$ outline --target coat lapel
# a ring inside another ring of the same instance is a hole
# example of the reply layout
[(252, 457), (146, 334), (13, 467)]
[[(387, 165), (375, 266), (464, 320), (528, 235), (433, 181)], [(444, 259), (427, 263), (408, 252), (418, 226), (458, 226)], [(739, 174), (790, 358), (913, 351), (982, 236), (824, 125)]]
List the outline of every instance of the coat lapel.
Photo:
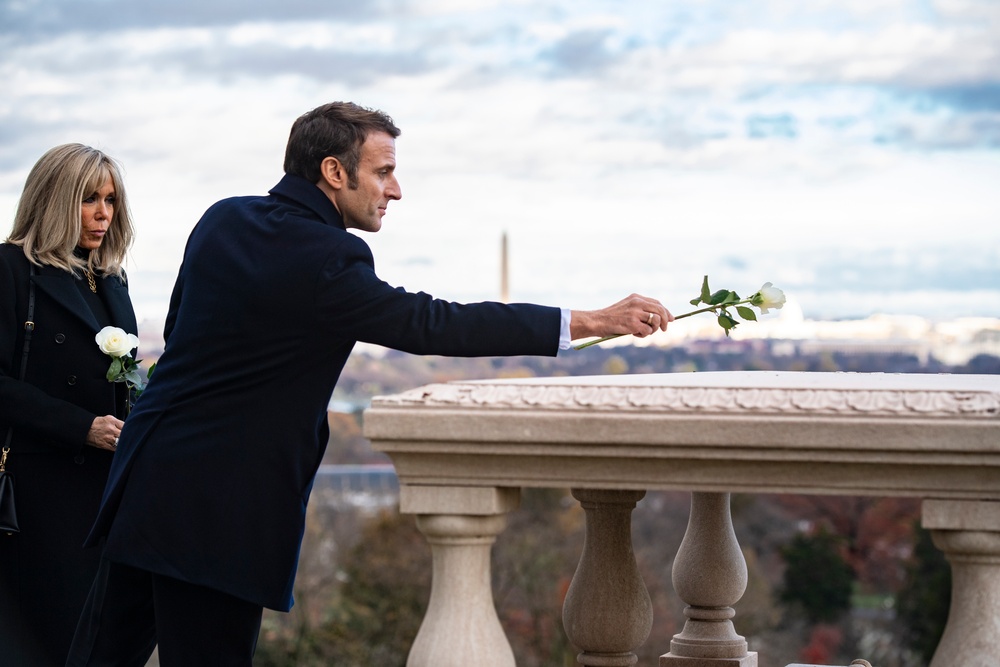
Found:
[[(81, 296), (74, 277), (66, 271), (42, 267), (34, 277), (36, 287), (50, 296), (68, 311), (88, 325), (96, 334), (100, 327), (90, 308)], [(113, 324), (129, 333), (137, 334), (137, 325), (126, 286), (123, 281), (116, 276), (105, 276), (100, 282), (101, 290)]]
[(96, 332), (99, 327), (96, 319), (79, 292), (74, 282), (76, 278), (66, 271), (49, 267), (41, 267), (33, 279), (37, 288), (43, 291), (55, 300), (67, 310), (87, 324)]
[(137, 325), (134, 313), (125, 283), (116, 276), (106, 276), (102, 282), (102, 288), (111, 319), (114, 325), (129, 333), (138, 334)]

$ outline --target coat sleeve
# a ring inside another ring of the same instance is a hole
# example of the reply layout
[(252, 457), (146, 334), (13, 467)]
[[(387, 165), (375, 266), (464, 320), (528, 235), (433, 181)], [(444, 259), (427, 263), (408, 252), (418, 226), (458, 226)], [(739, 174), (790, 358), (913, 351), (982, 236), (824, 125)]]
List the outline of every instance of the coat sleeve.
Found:
[(177, 312), (183, 293), (183, 263), (178, 273), (178, 275), (171, 293), (167, 315), (165, 320), (163, 334), (165, 346), (173, 331), (176, 322)]
[(343, 243), (328, 257), (320, 276), (316, 308), (321, 319), (334, 335), (416, 354), (463, 356), (557, 355), (560, 330), (560, 312), (559, 308), (527, 304), (508, 304), (493, 302), (463, 304), (436, 299), (425, 293), (411, 293), (401, 288), (394, 288), (377, 277), (371, 252), (363, 240), (348, 234)]

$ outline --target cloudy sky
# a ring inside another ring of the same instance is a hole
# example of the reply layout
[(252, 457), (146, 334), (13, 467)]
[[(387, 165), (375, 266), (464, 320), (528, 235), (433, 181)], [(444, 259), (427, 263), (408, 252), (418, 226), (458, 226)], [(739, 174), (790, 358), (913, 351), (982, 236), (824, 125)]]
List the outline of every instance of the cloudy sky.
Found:
[(392, 283), (459, 301), (498, 297), (500, 236), (509, 235), (512, 298), (583, 308), (598, 307), (636, 290), (659, 298), (680, 313), (707, 273), (715, 286), (750, 293), (766, 280), (783, 288), (808, 317), (848, 317), (889, 312), (947, 317), (1000, 315), (1000, 3), (993, 0), (513, 1), (455, 0), (347, 1), (176, 0), (165, 4), (118, 0), (0, 0), (0, 215), (10, 223), (26, 173), (43, 151), (71, 140), (99, 147), (122, 161), (139, 234), (128, 268), (139, 318), (161, 319), (187, 234), (208, 205), (226, 196), (263, 193), (278, 180), (289, 126), (300, 113), (331, 100), (350, 100), (387, 111), (404, 131), (396, 146), (403, 200), (390, 205), (381, 233), (369, 236), (380, 274)]

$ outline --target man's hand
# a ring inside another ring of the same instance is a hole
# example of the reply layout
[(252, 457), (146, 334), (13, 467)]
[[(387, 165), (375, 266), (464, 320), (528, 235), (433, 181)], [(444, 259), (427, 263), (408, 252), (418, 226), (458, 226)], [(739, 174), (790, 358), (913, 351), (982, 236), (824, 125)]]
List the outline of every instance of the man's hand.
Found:
[(638, 337), (646, 337), (658, 330), (665, 331), (669, 322), (674, 319), (670, 312), (657, 300), (633, 294), (607, 308), (591, 311), (571, 311), (570, 333), (573, 340), (587, 337), (631, 334)]

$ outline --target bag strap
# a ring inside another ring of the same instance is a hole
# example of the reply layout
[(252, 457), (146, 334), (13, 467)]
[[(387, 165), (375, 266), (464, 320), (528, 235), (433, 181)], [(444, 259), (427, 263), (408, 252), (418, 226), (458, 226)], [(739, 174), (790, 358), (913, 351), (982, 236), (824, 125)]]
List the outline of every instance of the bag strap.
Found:
[[(19, 379), (23, 380), (26, 374), (31, 339), (35, 326), (34, 317), (35, 291), (33, 279), (35, 272), (34, 264), (29, 261), (28, 302), (27, 318), (24, 325), (24, 332)], [(5, 442), (4, 449), (9, 451), (9, 446), (11, 442), (13, 433), (13, 427), (9, 427)], [(3, 457), (6, 458), (6, 450)]]
[(26, 374), (28, 357), (32, 335), (35, 327), (34, 317), (35, 297), (35, 291), (33, 279), (35, 272), (34, 265), (29, 262), (28, 304), (27, 318), (24, 325), (24, 335), (22, 353), (22, 358), (19, 379), (23, 380)]

